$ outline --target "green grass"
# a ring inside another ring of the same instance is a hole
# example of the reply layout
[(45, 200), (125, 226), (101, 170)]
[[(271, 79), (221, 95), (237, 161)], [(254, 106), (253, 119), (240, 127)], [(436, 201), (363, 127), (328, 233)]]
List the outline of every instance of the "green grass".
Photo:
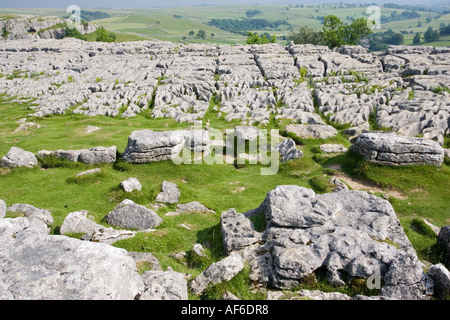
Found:
[[(88, 210), (98, 223), (106, 224), (103, 219), (118, 203), (127, 198), (146, 206), (152, 204), (160, 190), (162, 181), (175, 182), (181, 190), (181, 203), (199, 201), (217, 213), (200, 214), (192, 213), (169, 217), (164, 214), (177, 208), (173, 205), (158, 211), (164, 222), (153, 232), (142, 232), (133, 238), (117, 242), (113, 245), (132, 251), (148, 251), (157, 256), (164, 270), (170, 267), (177, 271), (197, 275), (209, 264), (224, 257), (220, 225), (220, 213), (233, 207), (240, 213), (258, 207), (268, 192), (281, 184), (293, 184), (311, 188), (318, 193), (330, 192), (329, 176), (334, 172), (328, 166), (335, 164), (341, 165), (343, 171), (352, 176), (372, 181), (384, 189), (395, 188), (407, 194), (407, 199), (389, 198), (407, 235), (421, 258), (434, 263), (445, 260), (442, 253), (436, 246), (436, 238), (422, 222), (424, 217), (439, 227), (450, 224), (448, 213), (450, 204), (446, 190), (450, 190), (450, 170), (447, 162), (440, 168), (424, 166), (390, 168), (370, 164), (352, 152), (328, 156), (320, 152), (319, 145), (325, 143), (340, 143), (347, 147), (351, 144), (342, 133), (346, 126), (337, 124), (324, 117), (326, 122), (336, 127), (339, 132), (336, 137), (328, 139), (302, 139), (290, 134), (304, 154), (303, 158), (280, 164), (278, 174), (271, 176), (260, 176), (261, 166), (245, 164), (237, 168), (233, 165), (176, 165), (170, 162), (134, 165), (119, 160), (113, 165), (87, 165), (59, 160), (54, 158), (40, 159), (40, 166), (36, 168), (0, 169), (0, 196), (7, 204), (26, 203), (50, 210), (55, 220), (54, 234), (58, 230), (68, 213), (80, 210)], [(18, 101), (0, 94), (0, 156), (5, 155), (13, 145), (35, 153), (40, 150), (73, 149), (117, 145), (119, 153), (124, 152), (129, 134), (134, 130), (147, 129), (158, 131), (185, 129), (189, 124), (180, 124), (171, 119), (151, 119), (147, 112), (130, 119), (76, 115), (49, 116), (42, 118), (31, 118), (33, 101)], [(242, 18), (245, 10), (239, 7), (200, 7), (186, 8), (160, 9), (138, 15), (134, 12), (115, 11), (119, 16), (98, 21), (117, 34), (117, 41), (147, 39), (133, 33), (177, 42), (191, 30), (197, 32), (200, 27), (217, 35), (213, 38), (206, 38), (203, 42), (236, 41), (239, 37), (215, 30), (203, 24), (206, 18)], [(343, 13), (331, 6), (316, 14), (318, 7), (286, 10), (286, 6), (263, 6), (261, 17), (287, 18), (292, 23), (319, 23), (314, 16), (336, 12), (344, 19)], [(191, 299), (218, 299), (226, 289), (243, 299), (262, 299), (261, 294), (254, 294), (249, 291), (248, 265), (240, 274), (228, 283), (217, 285), (207, 290), (202, 297), (190, 296)], [(211, 109), (219, 102), (213, 98), (210, 103), (211, 107), (204, 120), (211, 120), (211, 127), (222, 130), (235, 127), (240, 121), (227, 122), (217, 118), (218, 112)], [(126, 194), (117, 185), (128, 177), (136, 177), (144, 189)], [(18, 126), (17, 120), (26, 117), (42, 127), (31, 131), (13, 133)], [(305, 283), (302, 288), (336, 291), (319, 274), (317, 284)], [(194, 243), (202, 243), (210, 260), (195, 258), (191, 253)], [(75, 174), (93, 168), (100, 168), (102, 173), (77, 178)], [(252, 218), (258, 231), (264, 231), (265, 219), (260, 215)], [(355, 282), (342, 290), (348, 293), (362, 292)], [(179, 261), (170, 255), (182, 251), (187, 252), (186, 261)], [(358, 16), (365, 8), (353, 8), (346, 11), (345, 15)], [(87, 134), (85, 128), (90, 125), (100, 127), (95, 133)], [(284, 126), (290, 121), (283, 121), (280, 130), (285, 136)], [(201, 42), (194, 37), (188, 37), (186, 41)], [(363, 75), (353, 74), (361, 81), (366, 81)], [(174, 19), (173, 14), (180, 14), (184, 19)], [(187, 225), (190, 229), (181, 228), (179, 224)], [(267, 128), (278, 127), (274, 122)], [(448, 88), (436, 88), (441, 92)]]
[[(282, 184), (293, 184), (312, 188), (319, 193), (331, 191), (328, 179), (333, 170), (327, 169), (329, 165), (339, 163), (344, 171), (354, 176), (377, 182), (382, 188), (394, 187), (403, 191), (409, 198), (405, 200), (389, 198), (405, 231), (421, 258), (434, 263), (444, 260), (443, 254), (436, 246), (436, 239), (423, 225), (420, 219), (425, 218), (439, 226), (448, 225), (450, 220), (447, 214), (449, 207), (448, 194), (442, 190), (449, 190), (449, 167), (445, 164), (440, 168), (422, 166), (398, 168), (383, 167), (369, 164), (360, 157), (351, 153), (328, 157), (320, 153), (319, 145), (323, 143), (341, 143), (349, 147), (349, 141), (340, 132), (337, 137), (320, 140), (294, 138), (304, 153), (304, 158), (280, 164), (279, 174), (271, 176), (260, 176), (260, 166), (246, 164), (237, 169), (232, 165), (176, 165), (169, 161), (165, 162), (137, 165), (126, 163), (119, 159), (114, 165), (87, 165), (59, 160), (54, 158), (40, 159), (40, 167), (34, 168), (1, 169), (0, 174), (0, 197), (9, 205), (16, 203), (26, 203), (51, 210), (55, 222), (53, 232), (57, 234), (67, 213), (80, 210), (88, 210), (98, 223), (108, 226), (103, 219), (118, 203), (127, 198), (146, 206), (152, 204), (160, 190), (162, 181), (169, 181), (177, 184), (181, 192), (180, 203), (199, 201), (216, 213), (186, 213), (171, 217), (164, 214), (177, 208), (172, 205), (158, 211), (164, 222), (153, 232), (142, 232), (133, 238), (116, 242), (114, 246), (133, 251), (149, 251), (158, 258), (163, 269), (170, 267), (176, 271), (190, 274), (194, 277), (202, 272), (207, 265), (224, 257), (220, 225), (220, 213), (233, 207), (240, 213), (258, 207), (265, 197), (267, 192)], [(0, 112), (0, 154), (5, 154), (11, 146), (17, 146), (29, 151), (84, 148), (102, 145), (118, 145), (119, 154), (125, 150), (128, 134), (137, 129), (172, 130), (187, 127), (168, 119), (155, 120), (140, 116), (130, 119), (68, 115), (31, 119), (43, 127), (30, 132), (12, 133), (18, 125), (15, 121), (28, 115), (31, 102), (20, 103), (1, 95)], [(191, 299), (219, 299), (226, 289), (242, 299), (264, 299), (261, 294), (250, 293), (247, 268), (231, 281), (208, 289), (201, 297), (190, 296)], [(142, 190), (127, 194), (118, 187), (119, 183), (130, 177), (137, 178), (143, 186)], [(202, 244), (210, 260), (196, 258), (190, 253), (195, 243)], [(215, 119), (213, 111), (210, 115), (212, 121), (211, 126), (223, 130), (237, 124)], [(329, 291), (337, 290), (319, 278), (320, 282), (301, 286), (303, 288), (314, 288)], [(101, 169), (101, 174), (76, 178), (77, 173), (97, 167)], [(264, 231), (265, 219), (262, 215), (252, 218), (258, 231)], [(187, 258), (183, 261), (175, 260), (170, 254), (187, 251)], [(86, 125), (94, 125), (102, 128), (94, 134), (85, 134)], [(355, 283), (343, 289), (347, 293), (363, 292)], [(181, 228), (180, 224), (187, 225), (190, 229)]]

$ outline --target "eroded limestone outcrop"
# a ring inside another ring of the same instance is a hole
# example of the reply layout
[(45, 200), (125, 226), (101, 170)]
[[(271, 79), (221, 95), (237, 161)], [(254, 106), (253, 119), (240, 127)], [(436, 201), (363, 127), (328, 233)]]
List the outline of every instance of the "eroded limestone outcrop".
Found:
[[(277, 187), (268, 193), (262, 204), (244, 215), (230, 211), (222, 213), (222, 226), (225, 248), (229, 254), (239, 254), (249, 262), (253, 269), (252, 280), (280, 289), (292, 288), (298, 285), (303, 278), (313, 275), (316, 271), (325, 270), (329, 282), (336, 286), (341, 286), (357, 278), (366, 280), (377, 274), (384, 284), (381, 290), (381, 297), (397, 299), (425, 299), (432, 294), (432, 281), (423, 271), (423, 266), (402, 228), (390, 203), (383, 199), (361, 191), (345, 191), (316, 195), (313, 190), (293, 185)], [(263, 214), (267, 222), (266, 231), (259, 233), (252, 229), (248, 218), (257, 214)], [(236, 218), (230, 219), (230, 215)]]
[(428, 139), (407, 137), (389, 133), (370, 132), (361, 134), (350, 148), (353, 151), (362, 155), (367, 161), (379, 164), (394, 166), (409, 165), (418, 165), (416, 164), (441, 166), (444, 159), (444, 149), (436, 142)]

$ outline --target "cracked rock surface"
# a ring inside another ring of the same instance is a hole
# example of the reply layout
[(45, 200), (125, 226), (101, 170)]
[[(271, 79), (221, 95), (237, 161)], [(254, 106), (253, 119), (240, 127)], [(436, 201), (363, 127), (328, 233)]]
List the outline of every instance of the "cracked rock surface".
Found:
[[(239, 254), (249, 262), (252, 267), (252, 280), (280, 289), (289, 289), (298, 285), (304, 277), (308, 277), (320, 270), (325, 271), (329, 282), (336, 286), (341, 286), (355, 279), (368, 279), (377, 273), (384, 284), (380, 291), (383, 298), (400, 299), (426, 299), (430, 294), (430, 279), (423, 271), (423, 266), (402, 228), (390, 203), (383, 199), (361, 191), (341, 191), (324, 194), (315, 194), (313, 190), (293, 185), (277, 187), (268, 193), (265, 200), (258, 208), (236, 218), (229, 218), (238, 215), (231, 210), (222, 214), (222, 229), (225, 246), (229, 254)], [(264, 232), (257, 232), (251, 228), (249, 217), (258, 214), (264, 215), (267, 222)]]
[(327, 117), (330, 121), (355, 128), (368, 125), (372, 116), (378, 126), (406, 136), (423, 135), (442, 144), (449, 129), (450, 96), (446, 89), (450, 87), (448, 48), (389, 46), (384, 53), (369, 53), (361, 46), (345, 46), (332, 50), (323, 46), (289, 44), (285, 47), (279, 44), (249, 45), (179, 44), (145, 41), (122, 43), (86, 42), (74, 39), (23, 39), (1, 42), (0, 47), (0, 68), (5, 76), (0, 78), (2, 92), (25, 99), (36, 99), (30, 114), (36, 116), (70, 113), (78, 113), (90, 116), (131, 117), (142, 114), (155, 118), (172, 118), (176, 121), (191, 123), (202, 119), (212, 111), (220, 118), (230, 121), (237, 119), (250, 124), (268, 124), (272, 118), (289, 119), (298, 124), (325, 124), (321, 117)]

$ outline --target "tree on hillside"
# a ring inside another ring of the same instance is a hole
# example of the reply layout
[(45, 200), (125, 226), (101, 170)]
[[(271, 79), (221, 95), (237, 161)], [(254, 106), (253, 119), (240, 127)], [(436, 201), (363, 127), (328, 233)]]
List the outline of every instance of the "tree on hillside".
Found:
[(276, 41), (276, 36), (274, 35), (270, 36), (269, 34), (269, 38), (265, 33), (263, 36), (259, 36), (257, 33), (253, 33), (249, 32), (248, 31), (247, 44), (260, 44), (275, 43)]
[(413, 44), (419, 44), (421, 41), (421, 36), (419, 32), (417, 32), (414, 37), (413, 40)]
[(356, 45), (360, 40), (371, 33), (372, 33), (371, 29), (368, 26), (368, 22), (366, 19), (362, 18), (357, 18), (359, 19), (354, 19), (350, 25), (344, 27), (345, 43), (346, 44), (352, 45)]
[(196, 36), (198, 38), (205, 39), (206, 37), (206, 31), (202, 29), (200, 30), (199, 30)]
[(323, 24), (322, 33), (324, 39), (326, 43), (330, 48), (339, 47), (345, 44), (345, 26), (342, 22), (336, 15), (330, 15), (325, 17)]
[(101, 42), (114, 42), (116, 39), (116, 34), (115, 34), (112, 32), (107, 32), (105, 28), (103, 27), (99, 27), (96, 32), (97, 34), (96, 41)]
[(399, 45), (403, 44), (404, 40), (404, 38), (403, 34), (397, 33), (396, 33), (391, 29), (388, 30), (384, 32), (379, 32), (373, 33), (367, 36), (366, 38), (369, 44), (369, 49), (378, 51), (385, 50), (389, 44), (395, 45)]
[(437, 30), (433, 30), (432, 26), (431, 28), (430, 26), (424, 34), (424, 39), (426, 42), (430, 42), (435, 41), (439, 38), (439, 32)]
[(261, 11), (256, 9), (257, 10), (249, 10), (245, 12), (247, 13), (245, 13), (247, 17), (251, 18), (256, 15), (262, 13)]
[(84, 40), (87, 38), (79, 32), (76, 28), (72, 28), (66, 27), (64, 35), (64, 37), (70, 37), (78, 39)]
[(441, 23), (441, 25), (439, 29), (440, 36), (445, 36), (450, 35), (450, 22), (446, 27), (445, 24)]
[(322, 35), (320, 32), (316, 31), (310, 27), (306, 26), (301, 26), (298, 32), (291, 31), (291, 33), (288, 38), (296, 44), (307, 44), (322, 45), (325, 43)]
[(299, 33), (291, 33), (290, 38), (295, 43), (300, 44), (304, 43), (321, 44), (327, 45), (331, 48), (338, 47), (344, 45), (355, 45), (364, 37), (372, 33), (371, 29), (368, 26), (367, 19), (364, 18), (354, 19), (350, 25), (346, 25), (336, 16), (331, 15), (324, 17), (322, 31), (317, 32), (308, 27), (301, 27)]

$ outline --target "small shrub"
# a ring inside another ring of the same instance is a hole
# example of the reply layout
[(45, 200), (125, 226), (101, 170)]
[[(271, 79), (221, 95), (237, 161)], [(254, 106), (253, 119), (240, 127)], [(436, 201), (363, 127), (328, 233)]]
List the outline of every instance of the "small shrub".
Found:
[(332, 185), (330, 181), (327, 177), (323, 176), (312, 177), (308, 182), (314, 190), (315, 192), (320, 193), (325, 193), (332, 192)]
[(425, 236), (433, 239), (437, 237), (433, 230), (421, 219), (419, 218), (414, 218), (411, 222), (411, 228), (417, 232)]
[(70, 161), (63, 159), (57, 157), (53, 155), (47, 155), (49, 156), (37, 157), (38, 161), (39, 162), (41, 167), (45, 169), (58, 168), (70, 168), (79, 169), (87, 167), (84, 164), (77, 162)]
[(96, 183), (105, 177), (105, 175), (103, 172), (99, 172), (97, 173), (84, 175), (80, 176), (70, 177), (66, 179), (66, 182), (69, 184), (83, 184)]

